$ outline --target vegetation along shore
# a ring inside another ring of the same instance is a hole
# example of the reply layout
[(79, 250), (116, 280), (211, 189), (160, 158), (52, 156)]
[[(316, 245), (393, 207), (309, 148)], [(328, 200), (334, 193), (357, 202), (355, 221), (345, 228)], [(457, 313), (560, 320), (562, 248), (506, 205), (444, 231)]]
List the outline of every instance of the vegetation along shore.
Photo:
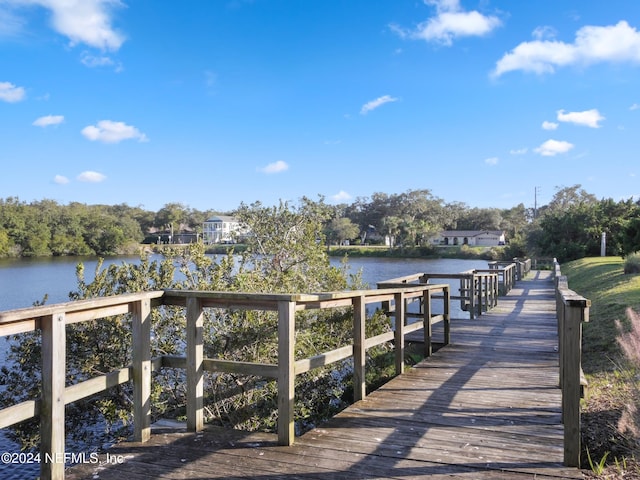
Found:
[[(144, 248), (162, 253), (164, 261), (152, 263), (147, 257), (138, 265), (124, 265), (103, 270), (92, 283), (85, 284), (81, 265), (78, 269), (78, 290), (72, 294), (72, 299), (160, 288), (182, 288), (261, 292), (323, 291), (359, 287), (358, 278), (349, 278), (343, 270), (329, 266), (328, 255), (347, 256), (510, 259), (514, 257), (558, 258), (571, 289), (592, 301), (589, 323), (584, 325), (583, 362), (589, 386), (583, 407), (583, 467), (603, 478), (640, 478), (640, 356), (640, 203), (629, 200), (598, 199), (577, 185), (558, 189), (550, 203), (532, 210), (520, 205), (508, 210), (473, 208), (458, 204), (446, 204), (425, 189), (390, 195), (378, 193), (349, 205), (327, 205), (322, 198), (316, 201), (304, 198), (296, 205), (282, 201), (278, 206), (242, 205), (231, 213), (252, 229), (246, 243), (208, 246), (198, 242), (188, 245), (147, 243)], [(214, 211), (198, 212), (179, 204), (167, 204), (160, 212), (149, 212), (140, 207), (72, 204), (61, 205), (49, 200), (27, 204), (15, 198), (0, 200), (0, 257), (63, 255), (105, 255), (140, 251), (140, 245), (152, 233), (196, 232)], [(226, 392), (224, 403), (217, 406), (209, 421), (245, 429), (272, 429), (275, 421), (271, 412), (276, 396), (272, 386), (253, 383), (239, 385), (233, 376), (211, 377), (208, 392)], [(275, 352), (271, 336), (274, 318), (245, 316), (229, 311), (223, 334), (209, 322), (211, 356), (270, 361)], [(78, 378), (89, 376), (94, 370), (110, 371), (128, 360), (127, 342), (113, 340), (129, 336), (125, 321), (110, 323), (112, 330), (95, 330), (78, 325), (69, 329), (69, 347), (81, 351), (83, 345), (96, 343), (103, 347), (100, 351), (76, 357), (68, 366)], [(308, 381), (296, 407), (304, 420), (297, 425), (301, 431), (341, 409), (351, 396), (346, 367), (336, 375), (331, 369)], [(38, 394), (31, 378), (38, 375), (38, 339), (29, 335), (13, 338), (9, 359), (23, 363), (20, 371), (2, 369), (0, 380), (9, 387), (0, 393), (0, 402), (7, 405)], [(129, 393), (124, 387), (110, 396), (70, 409), (69, 420), (82, 425), (94, 418), (107, 419), (111, 425), (126, 428), (130, 421)], [(506, 232), (506, 245), (487, 247), (437, 245), (432, 240), (435, 233), (443, 229), (498, 230)], [(184, 416), (184, 394), (175, 378), (158, 378), (158, 388), (153, 392), (155, 416)], [(310, 318), (302, 320), (300, 335), (337, 344), (348, 329), (347, 313), (339, 311), (319, 323)], [(184, 320), (169, 310), (156, 320), (154, 350), (176, 353), (182, 342), (180, 325)], [(372, 386), (388, 377), (389, 352), (382, 348), (372, 353)], [(26, 423), (13, 431), (13, 437), (29, 449), (38, 443), (33, 430)], [(390, 326), (382, 316), (371, 323), (375, 332), (385, 332)], [(219, 253), (218, 263), (213, 263), (207, 252)], [(176, 270), (184, 273), (184, 280), (173, 280)], [(240, 267), (230, 255), (240, 256)]]

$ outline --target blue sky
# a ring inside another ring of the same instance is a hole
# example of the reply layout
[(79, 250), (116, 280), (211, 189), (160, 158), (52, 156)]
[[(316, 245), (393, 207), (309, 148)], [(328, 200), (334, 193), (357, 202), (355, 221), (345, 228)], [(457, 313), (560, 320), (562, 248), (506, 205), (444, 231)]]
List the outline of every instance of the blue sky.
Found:
[(17, 197), (23, 201), (51, 199), (60, 203), (127, 204), (153, 210), (175, 201), (200, 210), (232, 210), (242, 202), (267, 204), (323, 195), (329, 203), (349, 203), (377, 192), (400, 193), (412, 189), (427, 189), (447, 202), (462, 202), (471, 207), (509, 208), (523, 202), (528, 207), (548, 203), (558, 187), (579, 184), (599, 198), (639, 198), (640, 89), (640, 1), (543, 0), (520, 2), (505, 0), (226, 0), (175, 2), (153, 0), (0, 0), (0, 198)]

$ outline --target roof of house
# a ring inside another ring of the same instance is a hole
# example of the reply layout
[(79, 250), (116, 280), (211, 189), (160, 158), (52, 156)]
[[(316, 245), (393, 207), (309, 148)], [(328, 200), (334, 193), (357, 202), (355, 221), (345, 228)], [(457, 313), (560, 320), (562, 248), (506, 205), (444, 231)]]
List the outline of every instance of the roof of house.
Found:
[(499, 236), (504, 235), (504, 231), (490, 230), (449, 230), (447, 231), (443, 231), (439, 234), (443, 237), (474, 237), (486, 234), (494, 235)]
[(216, 215), (206, 220), (206, 222), (234, 222), (238, 223), (240, 221), (235, 217), (227, 215)]

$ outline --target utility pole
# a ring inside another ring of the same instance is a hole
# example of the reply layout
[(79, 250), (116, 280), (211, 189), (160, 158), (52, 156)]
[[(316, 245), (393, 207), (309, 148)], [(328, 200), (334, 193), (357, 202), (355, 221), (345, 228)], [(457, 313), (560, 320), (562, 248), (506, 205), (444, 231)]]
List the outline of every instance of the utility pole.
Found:
[(537, 195), (540, 188), (541, 187), (536, 186), (535, 188), (534, 186), (534, 219), (537, 218)]

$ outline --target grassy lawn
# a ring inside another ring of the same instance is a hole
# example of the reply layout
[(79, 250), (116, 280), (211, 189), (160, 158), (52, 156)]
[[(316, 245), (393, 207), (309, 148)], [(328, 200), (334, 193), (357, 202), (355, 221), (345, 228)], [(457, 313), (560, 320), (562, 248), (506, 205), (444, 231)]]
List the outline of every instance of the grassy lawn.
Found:
[(445, 246), (403, 247), (398, 247), (391, 249), (387, 246), (381, 245), (354, 245), (350, 246), (330, 246), (328, 250), (329, 256), (372, 257), (416, 258), (446, 258), (469, 259), (480, 259), (491, 260), (501, 258), (505, 247), (494, 247), (472, 246), (465, 245), (461, 246)]
[(581, 259), (562, 265), (562, 274), (568, 277), (569, 287), (577, 293), (591, 300), (590, 319), (583, 327), (583, 367), (589, 383), (588, 394), (583, 407), (582, 435), (583, 439), (583, 466), (589, 469), (588, 454), (597, 471), (597, 465), (606, 454), (606, 465), (601, 474), (601, 478), (640, 478), (638, 437), (628, 430), (620, 431), (619, 424), (626, 405), (638, 403), (637, 389), (639, 385), (638, 366), (630, 365), (624, 358), (617, 343), (618, 331), (614, 322), (619, 319), (627, 329), (629, 325), (625, 312), (628, 307), (640, 312), (640, 274), (623, 274), (623, 260), (619, 257), (598, 257)]

